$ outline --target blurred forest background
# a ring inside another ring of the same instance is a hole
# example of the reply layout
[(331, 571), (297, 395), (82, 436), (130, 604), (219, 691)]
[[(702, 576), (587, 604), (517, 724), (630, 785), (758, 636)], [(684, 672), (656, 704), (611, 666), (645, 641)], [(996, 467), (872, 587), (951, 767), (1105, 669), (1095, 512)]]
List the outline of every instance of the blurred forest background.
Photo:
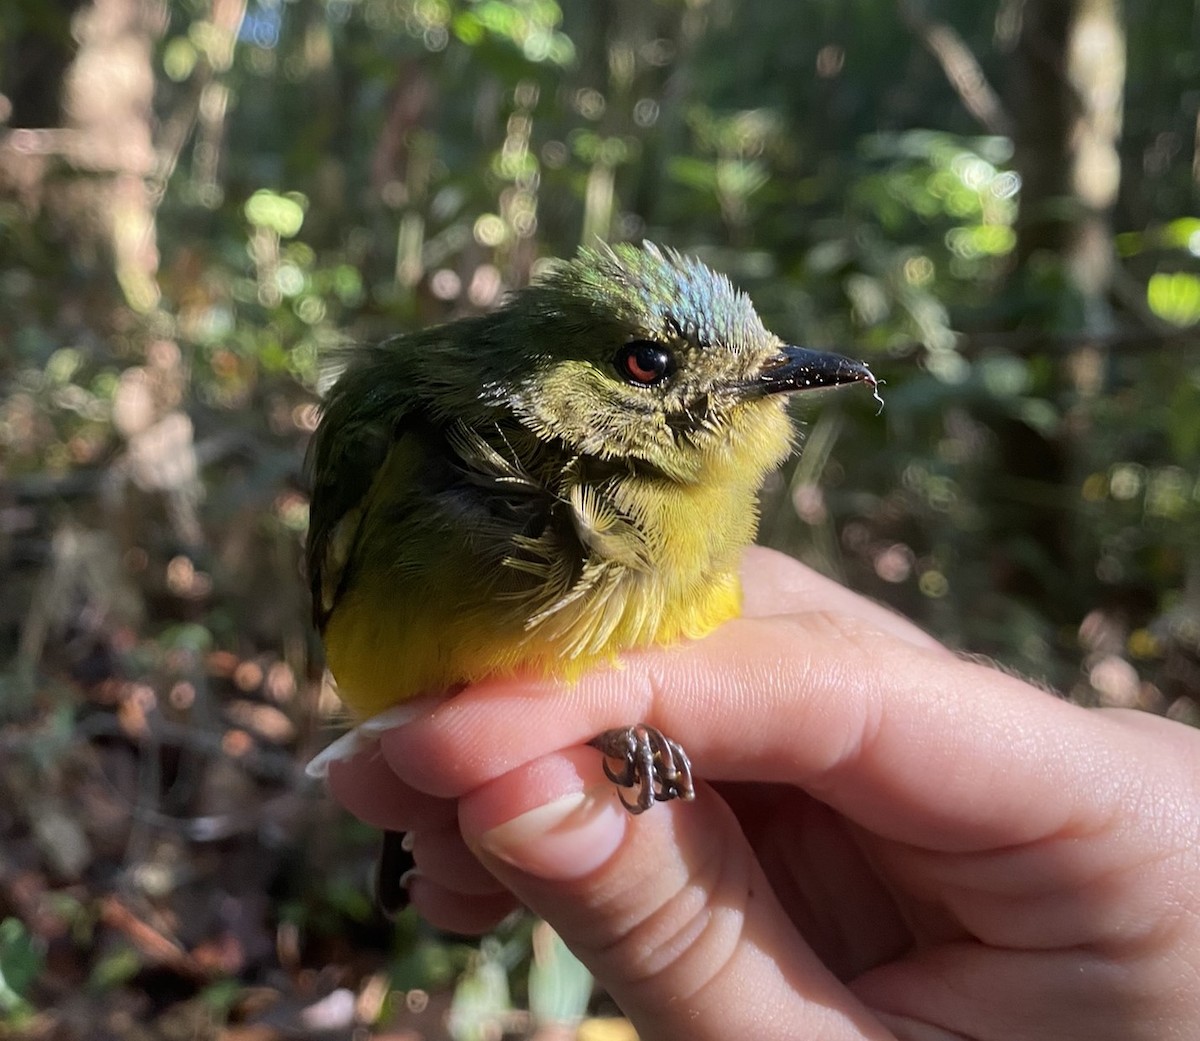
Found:
[(769, 326), (791, 340), (867, 358), (887, 383), (881, 416), (867, 394), (837, 393), (806, 409), (807, 451), (768, 489), (762, 537), (906, 613), (957, 648), (994, 657), (1087, 703), (1134, 706), (1193, 721), (1200, 684), (1200, 3), (1183, 0), (759, 0), (3, 0), (0, 20), (0, 1034), (34, 1038), (351, 1038), (629, 1037), (619, 1018), (544, 927), (522, 922), (478, 945), (376, 917), (366, 887), (376, 837), (335, 810), (301, 768), (342, 722), (322, 673), (298, 562), (307, 519), (303, 461), (327, 350), (485, 309), (582, 241), (649, 238), (702, 256), (750, 292)]

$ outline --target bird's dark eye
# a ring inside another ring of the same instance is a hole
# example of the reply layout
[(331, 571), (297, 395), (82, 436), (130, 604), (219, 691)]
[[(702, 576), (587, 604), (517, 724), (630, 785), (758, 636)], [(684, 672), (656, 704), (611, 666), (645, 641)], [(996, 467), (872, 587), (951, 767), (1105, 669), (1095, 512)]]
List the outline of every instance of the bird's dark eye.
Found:
[(673, 369), (673, 359), (669, 350), (661, 344), (650, 340), (634, 340), (622, 346), (617, 353), (615, 360), (616, 367), (621, 376), (629, 382), (640, 386), (652, 386), (662, 381)]

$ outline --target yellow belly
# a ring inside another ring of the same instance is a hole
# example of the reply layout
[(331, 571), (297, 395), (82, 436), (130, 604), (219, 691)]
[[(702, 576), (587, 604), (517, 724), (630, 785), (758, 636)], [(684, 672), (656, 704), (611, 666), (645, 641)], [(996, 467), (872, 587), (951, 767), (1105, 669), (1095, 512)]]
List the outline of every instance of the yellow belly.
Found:
[[(345, 703), (360, 717), (369, 717), (402, 700), (425, 693), (436, 693), (489, 676), (523, 672), (574, 679), (595, 665), (610, 664), (621, 650), (702, 636), (739, 613), (741, 598), (739, 578), (734, 572), (707, 577), (702, 588), (691, 588), (682, 597), (639, 576), (627, 576), (628, 589), (614, 591), (604, 609), (618, 612), (609, 630), (597, 631), (594, 604), (584, 603), (565, 616), (526, 630), (520, 619), (500, 609), (467, 608), (444, 593), (373, 580), (345, 594), (324, 633), (327, 660)], [(573, 641), (580, 648), (572, 655), (562, 653)]]

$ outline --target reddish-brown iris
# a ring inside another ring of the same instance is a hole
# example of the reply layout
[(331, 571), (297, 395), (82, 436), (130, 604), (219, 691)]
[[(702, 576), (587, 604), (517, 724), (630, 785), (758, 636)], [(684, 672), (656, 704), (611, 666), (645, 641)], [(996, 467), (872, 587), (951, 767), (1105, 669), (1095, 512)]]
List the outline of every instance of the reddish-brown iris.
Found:
[(670, 352), (661, 344), (648, 340), (635, 340), (626, 344), (618, 351), (615, 361), (619, 373), (630, 382), (649, 387), (659, 382), (669, 374), (672, 368), (672, 358)]

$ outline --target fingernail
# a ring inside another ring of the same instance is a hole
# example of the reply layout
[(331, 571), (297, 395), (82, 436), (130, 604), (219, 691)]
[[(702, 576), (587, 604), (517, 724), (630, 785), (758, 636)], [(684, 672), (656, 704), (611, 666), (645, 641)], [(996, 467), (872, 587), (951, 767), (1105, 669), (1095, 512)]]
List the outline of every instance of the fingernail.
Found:
[(376, 735), (385, 731), (405, 724), (427, 712), (430, 707), (430, 699), (421, 699), (420, 701), (408, 702), (394, 706), (362, 722), (357, 728), (367, 734)]
[(359, 724), (333, 741), (306, 765), (304, 773), (311, 778), (321, 780), (327, 778), (331, 763), (349, 761), (375, 744), (381, 733), (409, 722), (428, 711), (428, 704), (424, 701), (420, 704), (404, 704), (393, 707)]
[(604, 786), (571, 793), (484, 832), (478, 840), (482, 850), (529, 874), (549, 880), (569, 880), (583, 877), (600, 866), (614, 854), (624, 838), (627, 816), (614, 796), (611, 786)]

